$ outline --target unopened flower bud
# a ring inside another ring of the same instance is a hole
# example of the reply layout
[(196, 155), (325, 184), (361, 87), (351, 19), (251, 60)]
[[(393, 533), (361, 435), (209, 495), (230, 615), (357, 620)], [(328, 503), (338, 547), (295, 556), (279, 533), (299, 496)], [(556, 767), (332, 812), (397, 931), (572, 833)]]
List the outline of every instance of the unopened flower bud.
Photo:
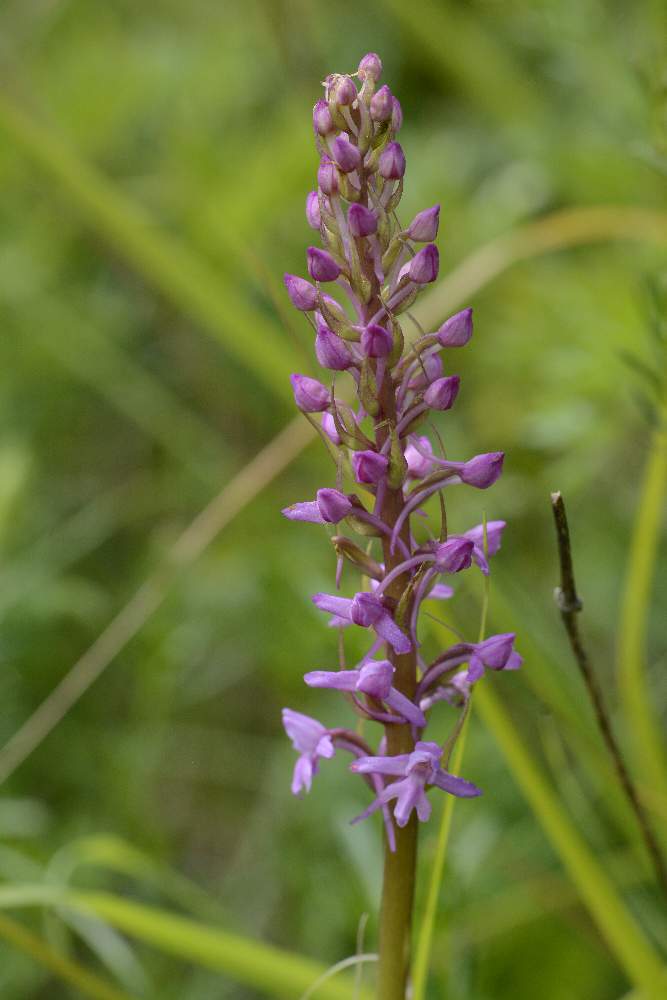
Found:
[(349, 209), (348, 214), (348, 225), (350, 233), (355, 237), (365, 237), (374, 234), (377, 230), (377, 218), (374, 212), (361, 204), (352, 204)]
[(437, 279), (439, 268), (439, 253), (436, 245), (431, 243), (421, 249), (415, 256), (410, 263), (408, 271), (409, 277), (415, 282), (420, 285), (430, 283)]
[(428, 354), (421, 359), (421, 363), (415, 375), (411, 380), (409, 384), (409, 388), (415, 390), (422, 390), (441, 377), (443, 368), (442, 361), (439, 354)]
[(492, 636), (477, 645), (477, 653), (483, 661), (485, 665), (493, 669), (502, 669), (507, 663), (513, 651), (513, 645), (515, 638), (515, 633), (505, 633)]
[(437, 335), (439, 343), (444, 347), (456, 347), (463, 346), (468, 343), (472, 335), (473, 329), (473, 312), (472, 308), (467, 308), (449, 318), (438, 330)]
[(501, 474), (504, 458), (504, 452), (496, 452), (479, 455), (464, 463), (459, 473), (461, 480), (465, 483), (484, 490), (494, 484)]
[(351, 513), (353, 508), (353, 504), (346, 495), (336, 489), (328, 488), (324, 488), (317, 491), (317, 504), (324, 521), (328, 523), (337, 524)]
[(297, 407), (304, 412), (321, 412), (329, 406), (330, 398), (327, 388), (317, 380), (300, 374), (292, 374), (290, 378)]
[(463, 537), (453, 537), (436, 547), (436, 567), (440, 572), (457, 573), (471, 566), (474, 546), (473, 540)]
[(340, 106), (348, 106), (352, 104), (357, 97), (357, 90), (350, 76), (338, 74), (334, 74), (329, 83), (328, 90), (328, 96), (331, 101)]
[(430, 208), (424, 210), (416, 215), (405, 233), (408, 238), (418, 242), (430, 242), (436, 239), (438, 230), (440, 209), (440, 205), (436, 204)]
[(382, 71), (382, 63), (380, 57), (375, 53), (371, 52), (366, 54), (361, 60), (358, 67), (358, 76), (363, 81), (368, 78), (376, 82), (380, 78)]
[(376, 452), (367, 450), (354, 452), (351, 459), (354, 474), (358, 483), (375, 484), (385, 477), (388, 467), (388, 460), (385, 456), (381, 455)]
[(327, 327), (322, 325), (318, 327), (315, 343), (315, 349), (318, 361), (324, 367), (336, 371), (346, 370), (351, 366), (353, 359), (348, 348), (340, 338)]
[(361, 346), (364, 353), (367, 357), (372, 357), (376, 358), (388, 356), (393, 347), (393, 338), (391, 333), (383, 327), (373, 323), (372, 325), (365, 327), (361, 335)]
[(394, 95), (393, 100), (393, 106), (391, 124), (391, 128), (394, 133), (398, 132), (402, 126), (403, 118), (402, 108), (398, 99)]
[(384, 84), (373, 96), (370, 103), (370, 115), (373, 120), (379, 122), (387, 122), (391, 117), (393, 109), (393, 98), (390, 90), (388, 86)]
[(289, 274), (284, 274), (284, 283), (288, 294), (292, 303), (298, 310), (306, 312), (314, 310), (318, 303), (318, 298), (317, 289), (309, 282), (301, 277)]
[(335, 164), (327, 158), (323, 158), (320, 163), (317, 176), (319, 186), (323, 193), (327, 195), (331, 195), (338, 192), (339, 184), (338, 173)]
[(405, 172), (406, 163), (404, 154), (401, 145), (397, 142), (390, 142), (381, 153), (378, 163), (378, 169), (381, 176), (388, 180), (398, 180), (402, 178)]
[(345, 173), (349, 173), (359, 168), (362, 159), (361, 154), (357, 146), (353, 144), (344, 132), (335, 139), (331, 145), (331, 152), (340, 170)]
[(341, 271), (340, 267), (329, 252), (315, 247), (309, 247), (307, 251), (307, 256), (308, 270), (310, 275), (314, 280), (324, 282), (334, 281), (340, 275)]
[(460, 380), (459, 376), (449, 376), (437, 379), (429, 385), (424, 394), (424, 402), (433, 409), (443, 411), (451, 408), (455, 400), (459, 390)]
[(315, 230), (319, 231), (321, 224), (320, 210), (318, 193), (312, 190), (308, 195), (306, 201), (306, 216), (309, 226)]
[(325, 136), (333, 131), (335, 127), (326, 101), (322, 100), (318, 100), (314, 106), (313, 111), (313, 124), (315, 132), (320, 135)]

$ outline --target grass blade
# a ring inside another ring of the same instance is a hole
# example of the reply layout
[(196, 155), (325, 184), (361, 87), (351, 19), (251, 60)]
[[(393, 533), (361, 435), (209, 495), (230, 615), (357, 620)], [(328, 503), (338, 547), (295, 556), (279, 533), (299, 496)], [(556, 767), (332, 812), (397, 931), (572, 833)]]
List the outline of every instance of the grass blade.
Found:
[(7, 779), (49, 734), (115, 658), (136, 635), (162, 604), (173, 586), (182, 579), (184, 571), (196, 560), (225, 526), (313, 440), (313, 431), (299, 416), (289, 424), (238, 473), (189, 524), (167, 552), (157, 569), (147, 577), (135, 593), (23, 724), (0, 750), (0, 784)]
[(660, 959), (627, 909), (612, 883), (558, 801), (536, 762), (522, 742), (491, 684), (479, 685), (475, 698), (478, 713), (498, 744), (510, 769), (554, 849), (558, 854), (600, 932), (631, 982), (655, 1000), (662, 996), (663, 967)]
[[(38, 906), (63, 906), (84, 914), (93, 914), (120, 930), (177, 958), (224, 973), (234, 980), (253, 988), (265, 991), (269, 996), (291, 1000), (308, 989), (327, 969), (315, 961), (184, 917), (108, 894), (65, 891), (46, 886), (0, 887), (0, 907), (5, 909)], [(318, 1000), (349, 1000), (353, 987), (351, 976), (324, 981), (316, 994)], [(359, 1000), (370, 1000), (370, 992), (364, 990)]]
[(663, 799), (667, 799), (667, 765), (664, 746), (647, 690), (645, 671), (645, 653), (647, 621), (651, 603), (651, 594), (667, 488), (667, 406), (663, 406), (662, 419), (654, 431), (633, 529), (629, 561), (621, 604), (617, 646), (619, 691), (627, 725), (631, 748), (634, 752), (637, 772)]
[(133, 359), (102, 330), (95, 327), (61, 302), (54, 300), (39, 300), (22, 310), (22, 321), (30, 326), (29, 337), (23, 339), (23, 350), (39, 349), (77, 380), (91, 387), (123, 416), (156, 442), (200, 480), (210, 486), (218, 472), (225, 455), (218, 434), (210, 424), (181, 401), (175, 393)]
[(22, 111), (5, 93), (0, 95), (0, 127), (36, 164), (59, 182), (83, 215), (130, 264), (167, 299), (213, 334), (236, 359), (247, 367), (274, 395), (290, 401), (292, 397), (288, 376), (290, 372), (290, 346), (261, 311), (255, 309), (224, 274), (215, 272), (167, 233), (159, 230), (151, 219), (100, 174), (44, 127)]
[[(442, 883), (454, 809), (456, 800), (454, 796), (447, 795), (444, 802), (435, 853), (429, 876), (429, 884), (427, 898), (419, 930), (415, 954), (413, 973), (413, 1000), (425, 1000), (431, 950), (436, 921), (438, 899)], [(454, 752), (452, 767), (452, 773), (458, 775), (460, 771), (468, 728), (469, 715), (465, 722)]]
[(16, 948), (30, 956), (33, 960), (49, 969), (54, 975), (75, 987), (78, 995), (93, 998), (93, 1000), (134, 1000), (130, 995), (117, 989), (69, 958), (59, 954), (40, 938), (22, 925), (0, 913), (0, 937)]

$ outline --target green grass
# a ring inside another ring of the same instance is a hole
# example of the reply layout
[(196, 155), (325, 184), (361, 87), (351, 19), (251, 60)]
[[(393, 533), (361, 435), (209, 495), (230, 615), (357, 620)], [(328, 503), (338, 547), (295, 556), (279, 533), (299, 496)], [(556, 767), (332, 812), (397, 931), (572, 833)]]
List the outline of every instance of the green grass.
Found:
[[(282, 272), (302, 272), (309, 232), (302, 211), (316, 165), (309, 115), (324, 73), (354, 67), (363, 50), (378, 50), (405, 112), (406, 216), (436, 201), (442, 202), (442, 278), (417, 313), (431, 329), (459, 306), (475, 305), (475, 339), (448, 363), (463, 379), (458, 409), (439, 424), (452, 458), (504, 447), (506, 474), (483, 502), (488, 517), (506, 517), (509, 528), (495, 566), (489, 628), (515, 631), (526, 662), (521, 675), (488, 677), (472, 717), (462, 771), (486, 790), (482, 800), (450, 813), (444, 883), (435, 900), (427, 995), (454, 1000), (534, 1000), (537, 980), (544, 1000), (611, 1000), (632, 988), (648, 998), (664, 966), (667, 912), (593, 723), (551, 599), (557, 576), (548, 495), (559, 487), (568, 499), (586, 636), (642, 794), (658, 826), (667, 814), (662, 737), (667, 708), (664, 674), (664, 433), (647, 422), (635, 399), (648, 388), (622, 358), (632, 351), (660, 378), (665, 370), (649, 351), (645, 278), (666, 272), (663, 8), (661, 4), (559, 5), (423, 3), (418, 10), (389, 0), (360, 4), (249, 3), (31, 4), (10, 0), (0, 10), (0, 613), (2, 617), (0, 746), (4, 746), (161, 562), (183, 529), (291, 419), (289, 371), (314, 372), (310, 329), (285, 308)], [(0, 994), (4, 999), (132, 996), (133, 1000), (250, 1000), (269, 995), (299, 996), (325, 968), (355, 953), (360, 915), (371, 913), (363, 951), (375, 950), (378, 865), (376, 826), (346, 827), (367, 800), (337, 761), (322, 770), (307, 801), (293, 801), (288, 790), (292, 755), (278, 724), (285, 703), (340, 724), (345, 709), (303, 687), (303, 670), (334, 662), (335, 646), (307, 597), (331, 584), (333, 565), (325, 535), (282, 522), (277, 511), (332, 480), (329, 457), (292, 441), (257, 487), (236, 489), (234, 522), (210, 540), (96, 681), (8, 779), (0, 799), (0, 899), (19, 901), (22, 885), (35, 884), (32, 904), (0, 920)], [(482, 500), (451, 498), (452, 531), (481, 520)], [(437, 823), (423, 834), (420, 907), (436, 855)], [(476, 635), (479, 595), (468, 589), (456, 603), (462, 628)], [(130, 986), (124, 961), (111, 958), (121, 937), (143, 979)], [(349, 969), (314, 995), (350, 997)], [(76, 903), (78, 915), (47, 903), (63, 893)]]

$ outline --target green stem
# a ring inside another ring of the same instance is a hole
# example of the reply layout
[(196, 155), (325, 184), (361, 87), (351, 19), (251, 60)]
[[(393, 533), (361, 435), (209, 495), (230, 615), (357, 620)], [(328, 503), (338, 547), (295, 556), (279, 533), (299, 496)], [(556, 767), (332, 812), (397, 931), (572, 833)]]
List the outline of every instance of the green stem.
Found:
[(409, 965), (411, 924), (416, 866), (417, 838), (417, 820), (414, 813), (407, 826), (397, 831), (395, 852), (391, 852), (385, 842), (385, 856), (382, 899), (380, 915), (379, 959), (377, 989), (378, 1000), (404, 1000)]

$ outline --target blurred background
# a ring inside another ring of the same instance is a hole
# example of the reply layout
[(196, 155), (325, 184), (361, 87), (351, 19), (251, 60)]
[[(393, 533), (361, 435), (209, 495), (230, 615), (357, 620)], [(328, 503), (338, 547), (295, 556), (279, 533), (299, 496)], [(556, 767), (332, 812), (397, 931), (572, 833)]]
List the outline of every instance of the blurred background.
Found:
[[(305, 803), (289, 796), (293, 754), (279, 723), (283, 704), (341, 725), (344, 706), (302, 685), (303, 670), (333, 663), (336, 642), (308, 598), (331, 587), (334, 560), (324, 532), (281, 520), (278, 510), (332, 481), (328, 459), (298, 424), (247, 468), (293, 418), (288, 371), (315, 372), (309, 326), (286, 309), (282, 272), (304, 273), (310, 234), (302, 209), (316, 170), (310, 112), (327, 72), (352, 72), (366, 50), (381, 53), (385, 80), (403, 104), (407, 171), (401, 218), (441, 201), (441, 282), (417, 311), (432, 328), (463, 305), (475, 307), (475, 338), (452, 362), (463, 381), (457, 410), (441, 424), (452, 457), (504, 448), (507, 472), (490, 494), (452, 498), (450, 526), (465, 529), (486, 516), (509, 521), (491, 591), (492, 625), (517, 631), (526, 663), (520, 675), (490, 677), (524, 745), (546, 771), (565, 808), (653, 941), (667, 940), (667, 921), (629, 815), (610, 778), (589, 765), (582, 747), (601, 747), (551, 596), (558, 572), (548, 492), (561, 488), (568, 502), (586, 638), (629, 754), (633, 747), (615, 682), (615, 633), (631, 535), (666, 367), (654, 334), (665, 321), (667, 148), (664, 2), (608, 0), (322, 3), (311, 0), (151, 0), (4, 0), (0, 10), (0, 742), (0, 876), (4, 883), (70, 883), (160, 905), (331, 964), (354, 952), (360, 916), (370, 914), (365, 948), (374, 948), (380, 875), (379, 826), (347, 824), (367, 799), (339, 760), (325, 766)], [(457, 1000), (612, 1000), (629, 988), (486, 727), (474, 718), (463, 773), (486, 789), (483, 800), (457, 808), (436, 927), (430, 997)], [(251, 1000), (268, 994), (129, 939), (94, 919), (34, 909), (13, 915), (34, 935), (135, 998)], [(87, 996), (7, 938), (0, 925), (0, 996), (5, 1000)], [(652, 593), (646, 679), (658, 718), (667, 708), (664, 545)], [(51, 705), (23, 744), (11, 739), (92, 645), (77, 675), (83, 696)], [(460, 621), (475, 631), (480, 597), (474, 582), (456, 608)], [(434, 849), (436, 822), (422, 837), (424, 873)], [(216, 495), (213, 517), (181, 535)], [(121, 612), (103, 645), (94, 643)]]

